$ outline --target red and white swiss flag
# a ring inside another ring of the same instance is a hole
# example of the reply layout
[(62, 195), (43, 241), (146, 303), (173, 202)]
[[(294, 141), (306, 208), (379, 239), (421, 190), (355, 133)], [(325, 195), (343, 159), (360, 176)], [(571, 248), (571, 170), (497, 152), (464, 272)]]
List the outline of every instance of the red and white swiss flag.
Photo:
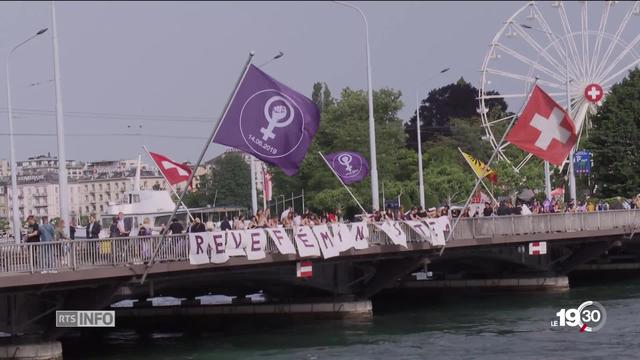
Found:
[(565, 110), (537, 85), (533, 89), (528, 101), (522, 112), (505, 139), (517, 147), (557, 166), (561, 166), (564, 161), (577, 141), (576, 130), (572, 120)]
[(171, 185), (175, 185), (188, 180), (192, 172), (189, 166), (173, 161), (162, 155), (155, 153), (149, 152), (150, 157), (152, 158), (154, 162), (165, 178)]
[(312, 277), (312, 262), (310, 261), (298, 261), (297, 264), (296, 269), (296, 273), (298, 278), (308, 278)]
[(529, 255), (543, 255), (547, 253), (547, 246), (546, 242), (542, 241), (543, 242), (533, 242), (529, 243)]

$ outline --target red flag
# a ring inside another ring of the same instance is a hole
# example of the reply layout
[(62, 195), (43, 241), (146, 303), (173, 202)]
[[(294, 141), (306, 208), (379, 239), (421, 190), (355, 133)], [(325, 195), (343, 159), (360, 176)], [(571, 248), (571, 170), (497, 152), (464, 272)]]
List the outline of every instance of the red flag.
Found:
[(192, 172), (189, 166), (173, 161), (162, 155), (153, 152), (149, 152), (149, 154), (165, 178), (171, 185), (175, 185), (188, 180)]
[(262, 170), (263, 176), (263, 198), (267, 201), (271, 201), (272, 199), (272, 189), (271, 174), (268, 173), (267, 169), (263, 166)]
[(298, 261), (296, 265), (296, 276), (299, 278), (308, 278), (312, 277), (312, 262), (310, 261)]
[(577, 141), (575, 126), (569, 115), (546, 93), (536, 85), (532, 91), (530, 98), (515, 124), (507, 135), (506, 140), (519, 148), (560, 167)]

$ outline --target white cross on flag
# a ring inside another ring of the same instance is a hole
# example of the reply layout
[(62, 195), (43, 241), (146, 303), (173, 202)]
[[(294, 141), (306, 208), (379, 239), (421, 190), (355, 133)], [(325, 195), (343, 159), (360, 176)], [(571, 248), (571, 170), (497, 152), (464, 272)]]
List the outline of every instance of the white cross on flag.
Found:
[(165, 178), (171, 185), (175, 185), (182, 182), (188, 181), (190, 176), (192, 172), (191, 168), (187, 165), (176, 162), (162, 155), (152, 152), (148, 153), (162, 174)]
[(310, 261), (298, 261), (296, 265), (296, 274), (298, 278), (308, 278), (312, 277), (312, 262)]
[(577, 138), (574, 123), (568, 114), (546, 93), (536, 85), (533, 89), (528, 101), (522, 112), (505, 139), (517, 147), (557, 166), (561, 166), (576, 142)]
[(529, 243), (529, 255), (543, 255), (547, 253), (547, 246), (546, 242), (542, 241), (543, 242), (533, 242)]

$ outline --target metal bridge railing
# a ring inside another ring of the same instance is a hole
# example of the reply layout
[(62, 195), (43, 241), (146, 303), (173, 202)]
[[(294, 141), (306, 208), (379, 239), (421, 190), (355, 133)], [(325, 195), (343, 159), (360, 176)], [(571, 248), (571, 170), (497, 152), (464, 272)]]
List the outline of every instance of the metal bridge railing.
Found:
[[(162, 236), (154, 236), (80, 240), (16, 244), (12, 243), (0, 243), (0, 273), (39, 272), (54, 270), (75, 270), (103, 266), (123, 266), (133, 264), (142, 264), (150, 261), (153, 251), (162, 241)], [(453, 239), (478, 239), (494, 237), (561, 232), (571, 232), (613, 229), (619, 228), (630, 234), (640, 221), (640, 210), (612, 210), (603, 212), (581, 213), (565, 213), (469, 218), (461, 219), (453, 235)], [(155, 261), (189, 261), (189, 246), (188, 235), (167, 235), (158, 251)], [(393, 244), (387, 235), (373, 224), (368, 224), (369, 244), (373, 246)], [(409, 243), (429, 242), (406, 223), (400, 223)], [(269, 236), (264, 250), (268, 254), (278, 254), (277, 246)], [(293, 228), (285, 230), (293, 241)]]

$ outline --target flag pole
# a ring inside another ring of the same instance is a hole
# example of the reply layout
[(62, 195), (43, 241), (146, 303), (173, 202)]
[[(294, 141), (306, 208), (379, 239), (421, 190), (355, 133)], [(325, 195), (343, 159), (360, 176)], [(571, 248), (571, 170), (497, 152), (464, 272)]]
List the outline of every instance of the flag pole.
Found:
[[(249, 55), (243, 68), (243, 70), (236, 83), (234, 89), (226, 103), (224, 110), (214, 124), (213, 129), (205, 144), (197, 161), (195, 166), (196, 170), (200, 165), (208, 149), (219, 129), (222, 120), (226, 115), (232, 102), (236, 95), (242, 81), (245, 77), (255, 53), (254, 51), (250, 51)], [(161, 238), (159, 243), (154, 250), (151, 258), (145, 269), (139, 284), (143, 284), (148, 274), (149, 270), (152, 266), (158, 251), (163, 244), (166, 237), (166, 231)], [(169, 224), (176, 214), (179, 208), (180, 204), (188, 189), (187, 185), (179, 197), (173, 212), (167, 222)], [(196, 171), (192, 171), (186, 184), (191, 184)]]
[[(487, 186), (484, 182), (485, 181), (481, 180), (481, 183), (487, 192), (488, 192), (492, 199), (496, 204), (498, 203), (491, 191), (489, 190)], [(476, 177), (476, 178), (481, 179), (480, 177), (472, 167), (472, 171)], [(469, 162), (465, 159), (464, 154), (460, 148), (459, 146), (458, 148), (459, 152), (463, 155), (463, 157), (467, 163)], [(488, 168), (488, 165), (487, 166)]]
[[(507, 135), (515, 122), (519, 117), (527, 103), (533, 91), (537, 85), (537, 77), (532, 86), (529, 94), (523, 103), (522, 107), (518, 113), (518, 116), (514, 116), (510, 123), (503, 134), (498, 144), (494, 150), (489, 160), (486, 165), (488, 168), (491, 164), (505, 140)], [(448, 242), (452, 236), (456, 227), (461, 219), (462, 212), (461, 212), (454, 223), (445, 241), (445, 245), (441, 249), (439, 255), (442, 256)], [(463, 211), (468, 207), (471, 200), (480, 182), (480, 179), (477, 179), (473, 188), (462, 210)]]
[(351, 191), (342, 180), (340, 177), (326, 159), (323, 154), (319, 151), (318, 152), (319, 154), (329, 168), (336, 177), (340, 182), (363, 212), (364, 215), (367, 215), (367, 213), (360, 203)]
[[(171, 190), (176, 197), (180, 197), (176, 190), (174, 186), (170, 183), (162, 171), (160, 171), (161, 174), (165, 180)], [(185, 203), (181, 200), (180, 199), (180, 204), (185, 207), (188, 216), (193, 223), (194, 219)], [(149, 152), (145, 145), (142, 146), (148, 156), (156, 166), (158, 168), (157, 164)], [(186, 185), (189, 186), (189, 184)]]

